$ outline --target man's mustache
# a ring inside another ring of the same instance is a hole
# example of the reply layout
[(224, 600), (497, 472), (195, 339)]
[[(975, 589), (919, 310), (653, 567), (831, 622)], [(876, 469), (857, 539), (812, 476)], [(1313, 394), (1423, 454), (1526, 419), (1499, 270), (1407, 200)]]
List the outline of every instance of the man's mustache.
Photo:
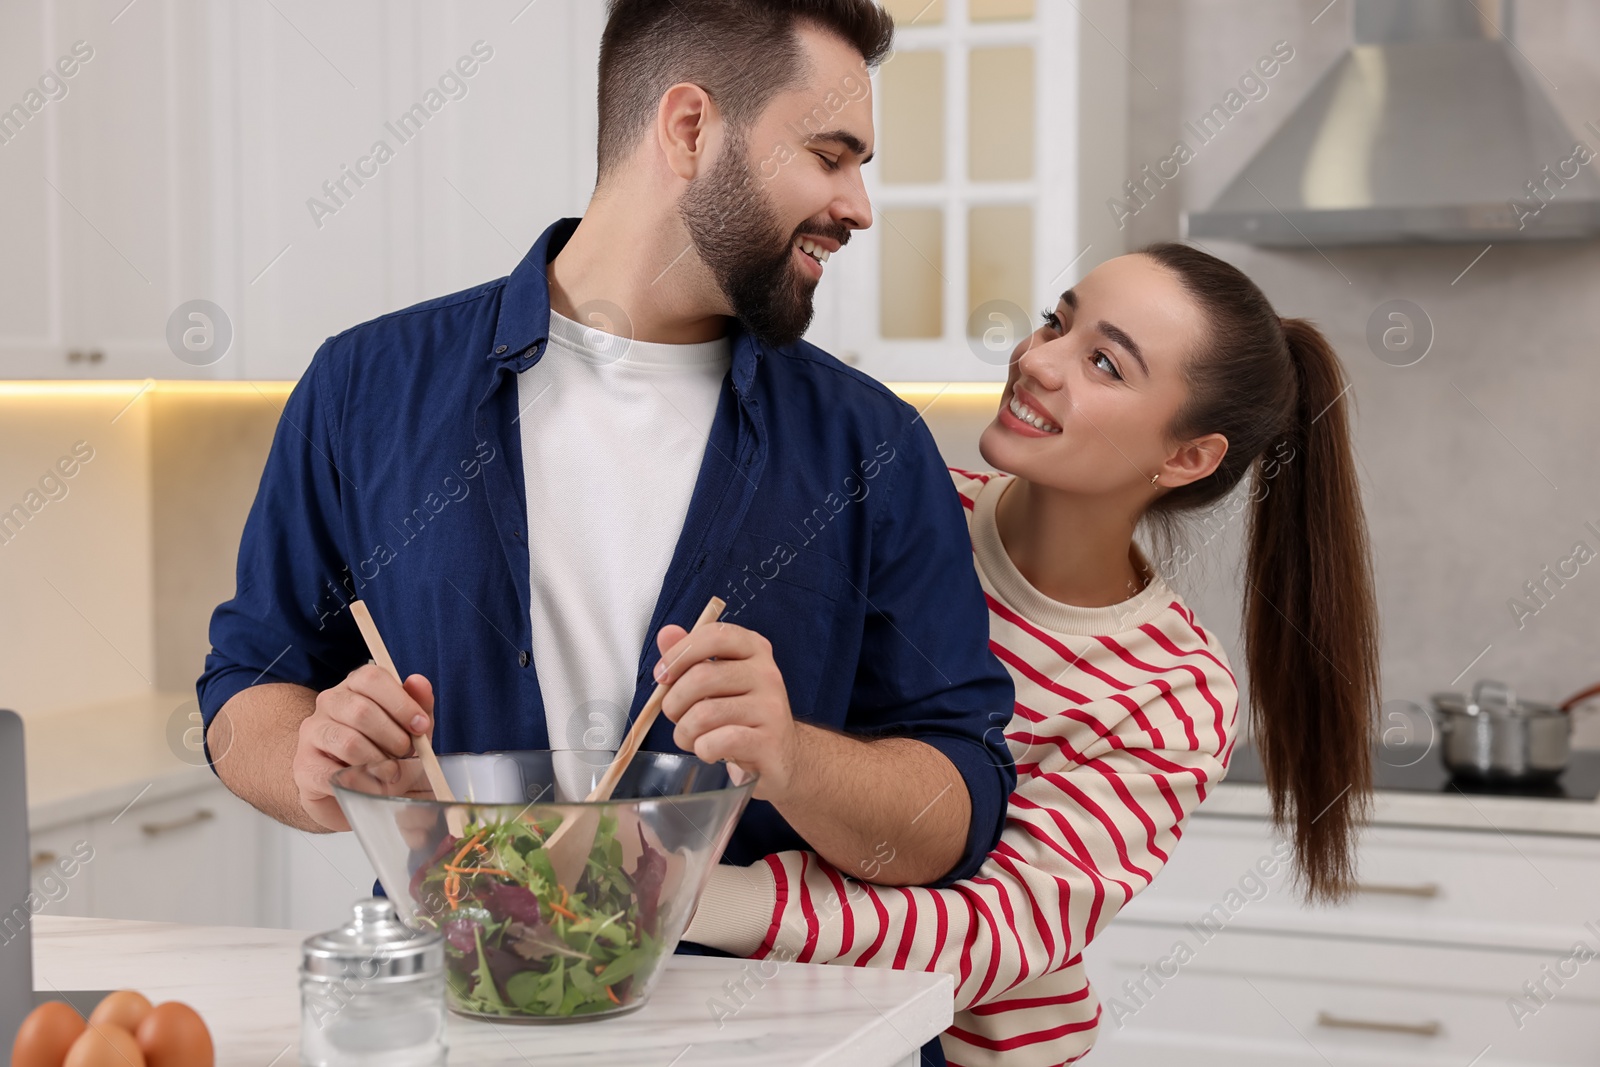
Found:
[(820, 223), (812, 222), (803, 225), (796, 230), (790, 243), (795, 239), (803, 236), (827, 239), (837, 242), (841, 248), (848, 244), (853, 232), (851, 228), (841, 223)]

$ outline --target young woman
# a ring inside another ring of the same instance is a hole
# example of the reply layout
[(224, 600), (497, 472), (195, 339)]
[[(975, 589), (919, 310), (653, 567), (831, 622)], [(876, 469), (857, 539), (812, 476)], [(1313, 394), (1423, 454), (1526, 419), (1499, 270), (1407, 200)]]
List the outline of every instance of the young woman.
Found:
[(1337, 900), (1351, 889), (1354, 838), (1370, 797), (1370, 745), (1378, 692), (1376, 624), (1368, 545), (1343, 400), (1346, 386), (1337, 355), (1309, 321), (1280, 318), (1257, 287), (1237, 269), (1192, 247), (1164, 244), (1105, 263), (1067, 294), (1016, 352), (997, 417), (980, 441), (994, 474), (955, 472), (990, 613), (992, 649), (1014, 675), (1017, 702), (1005, 732), (1020, 774), (1001, 841), (976, 876), (939, 888), (886, 888), (849, 877), (893, 882), (893, 841), (861, 872), (840, 872), (811, 853), (783, 853), (747, 868), (719, 867), (700, 905), (687, 939), (756, 958), (947, 971), (957, 978), (957, 1015), (941, 1042), (950, 1064), (1055, 1065), (1078, 1059), (1092, 1046), (1101, 1010), (1080, 961), (1083, 948), (1162, 869), (1192, 812), (1224, 774), (1235, 738), (1238, 694), (1226, 653), (1135, 545), (1135, 531), (1215, 509), (1252, 475), (1243, 610), (1254, 736), (1263, 760), (1276, 823), (1293, 846), (1297, 878), (1310, 900)]

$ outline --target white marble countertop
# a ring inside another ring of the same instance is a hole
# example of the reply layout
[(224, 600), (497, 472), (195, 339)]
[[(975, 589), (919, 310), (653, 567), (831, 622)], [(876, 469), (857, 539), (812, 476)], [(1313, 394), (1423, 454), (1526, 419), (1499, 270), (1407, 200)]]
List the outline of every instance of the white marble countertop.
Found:
[[(151, 692), (80, 708), (31, 716), (24, 721), (29, 822), (34, 831), (108, 811), (116, 812), (142, 793), (145, 800), (154, 800), (200, 788), (217, 781), (199, 749), (185, 746), (185, 730), (200, 725), (194, 692)], [(198, 734), (190, 734), (187, 740), (198, 743)]]
[[(750, 991), (737, 1013), (718, 1021), (708, 1004), (712, 997), (728, 998), (723, 986), (755, 962), (674, 955), (647, 1005), (619, 1019), (560, 1026), (496, 1025), (449, 1016), (450, 1063), (611, 1067), (687, 1067), (691, 1065), (884, 1065), (917, 1063), (919, 1048), (952, 1023), (954, 978), (944, 974), (799, 964), (772, 965), (745, 984)], [(191, 926), (41, 915), (34, 920), (35, 989), (46, 990), (134, 988), (154, 1002), (178, 999), (197, 1009), (213, 1033), (219, 1067), (289, 1067), (298, 1061), (300, 931)]]

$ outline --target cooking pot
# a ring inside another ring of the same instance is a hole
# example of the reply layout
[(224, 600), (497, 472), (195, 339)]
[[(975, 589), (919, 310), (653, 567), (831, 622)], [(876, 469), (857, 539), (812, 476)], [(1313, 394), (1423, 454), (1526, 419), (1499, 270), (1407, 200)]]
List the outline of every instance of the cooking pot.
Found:
[(1530, 782), (1554, 780), (1565, 768), (1570, 754), (1571, 725), (1570, 708), (1600, 692), (1600, 685), (1573, 696), (1560, 707), (1519, 700), (1507, 684), (1486, 679), (1475, 683), (1470, 698), (1457, 693), (1436, 693), (1432, 698), (1443, 740), (1442, 755), (1447, 768), (1458, 777), (1487, 782)]

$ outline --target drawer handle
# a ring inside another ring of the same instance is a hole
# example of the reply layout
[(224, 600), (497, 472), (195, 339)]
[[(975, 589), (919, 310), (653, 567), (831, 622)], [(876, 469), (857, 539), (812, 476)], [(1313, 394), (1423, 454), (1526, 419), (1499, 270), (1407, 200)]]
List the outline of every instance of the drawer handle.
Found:
[(141, 829), (146, 836), (154, 837), (208, 821), (215, 817), (211, 810), (201, 808), (188, 816), (163, 823), (143, 823)]
[(1370, 883), (1357, 883), (1356, 892), (1366, 894), (1404, 896), (1425, 899), (1437, 898), (1440, 894), (1440, 886), (1436, 883), (1426, 883), (1415, 885), (1405, 885)]
[(31, 861), (32, 868), (36, 870), (44, 867), (48, 867), (56, 861), (58, 857), (58, 852), (47, 850), (41, 850), (33, 854)]
[(1442, 1026), (1437, 1020), (1421, 1023), (1399, 1023), (1338, 1017), (1326, 1012), (1318, 1012), (1317, 1023), (1319, 1027), (1412, 1035), (1426, 1037), (1438, 1037), (1442, 1031)]

